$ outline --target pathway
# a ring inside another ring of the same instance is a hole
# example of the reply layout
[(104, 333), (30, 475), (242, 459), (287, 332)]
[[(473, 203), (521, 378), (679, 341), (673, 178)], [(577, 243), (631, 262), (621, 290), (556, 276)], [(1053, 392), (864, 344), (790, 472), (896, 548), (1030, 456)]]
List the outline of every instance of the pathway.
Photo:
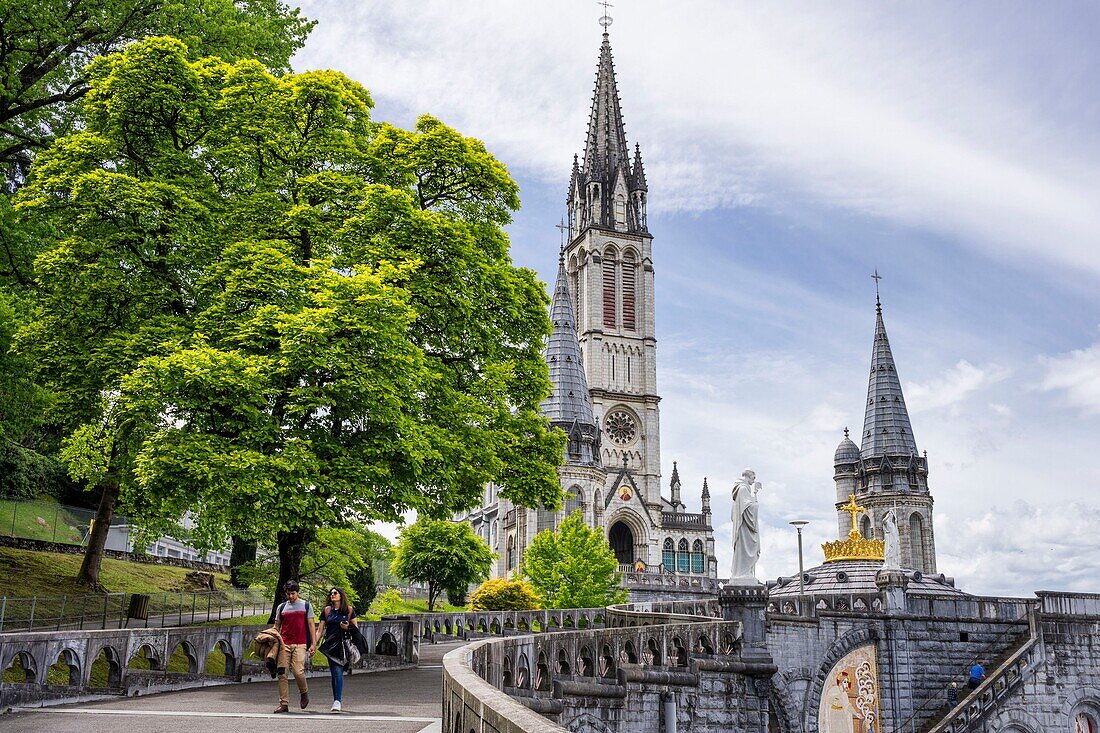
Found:
[(465, 642), (460, 641), (437, 644), (421, 644), (420, 666), (414, 669), (345, 676), (344, 711), (341, 715), (330, 714), (331, 696), (328, 677), (310, 678), (310, 707), (304, 711), (297, 709), (297, 689), (291, 681), (291, 714), (272, 714), (278, 700), (276, 684), (273, 680), (95, 702), (40, 708), (22, 708), (0, 718), (0, 727), (7, 733), (84, 733), (88, 731), (125, 731), (129, 733), (157, 733), (165, 731), (216, 733), (238, 733), (242, 730), (262, 730), (274, 733), (303, 731), (303, 726), (326, 725), (326, 730), (339, 729), (378, 733), (432, 733), (441, 731), (442, 656)]

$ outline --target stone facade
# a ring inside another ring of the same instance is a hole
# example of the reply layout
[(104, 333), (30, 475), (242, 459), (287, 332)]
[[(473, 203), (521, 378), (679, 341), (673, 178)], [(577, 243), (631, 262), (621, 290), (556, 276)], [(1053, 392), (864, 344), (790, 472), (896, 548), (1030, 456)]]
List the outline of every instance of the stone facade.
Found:
[[(588, 526), (602, 528), (624, 571), (697, 579), (718, 577), (708, 485), (702, 481), (700, 512), (687, 512), (677, 467), (670, 478), (668, 499), (661, 493), (659, 397), (656, 372), (655, 279), (653, 243), (646, 216), (648, 191), (640, 148), (630, 151), (626, 140), (609, 39), (604, 33), (583, 159), (575, 159), (567, 196), (568, 238), (561, 251), (551, 313), (553, 329), (546, 352), (553, 392), (542, 405), (544, 415), (568, 436), (566, 461), (559, 474), (566, 501), (562, 511), (527, 509), (498, 498), (495, 486), (487, 487), (482, 507), (458, 518), (469, 522), (499, 556), (493, 575), (506, 576), (520, 568), (525, 550), (539, 531), (556, 528), (564, 516), (580, 509)], [(644, 582), (642, 586), (662, 585), (661, 595), (627, 585), (635, 599), (663, 598), (675, 593), (681, 584)]]

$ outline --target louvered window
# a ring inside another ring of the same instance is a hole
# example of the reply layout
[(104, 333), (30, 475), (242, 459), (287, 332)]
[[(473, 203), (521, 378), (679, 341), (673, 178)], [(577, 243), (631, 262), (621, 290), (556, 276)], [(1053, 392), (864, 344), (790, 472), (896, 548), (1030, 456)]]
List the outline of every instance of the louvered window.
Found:
[(617, 324), (616, 309), (617, 303), (616, 280), (616, 265), (614, 251), (609, 249), (605, 254), (602, 263), (603, 287), (603, 326), (614, 328)]
[(636, 271), (636, 264), (633, 252), (627, 252), (624, 256), (622, 266), (622, 302), (623, 328), (632, 331), (636, 329), (635, 307), (636, 297), (635, 293)]

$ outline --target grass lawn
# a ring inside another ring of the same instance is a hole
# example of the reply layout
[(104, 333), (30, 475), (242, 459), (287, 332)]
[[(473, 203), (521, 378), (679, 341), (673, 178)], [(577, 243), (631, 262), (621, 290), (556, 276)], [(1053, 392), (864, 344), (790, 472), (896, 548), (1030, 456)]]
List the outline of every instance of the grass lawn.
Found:
[(84, 513), (88, 516), (81, 516), (79, 512), (71, 512), (52, 500), (43, 499), (32, 501), (18, 501), (0, 500), (0, 532), (7, 535), (24, 538), (80, 545), (94, 512), (90, 510)]

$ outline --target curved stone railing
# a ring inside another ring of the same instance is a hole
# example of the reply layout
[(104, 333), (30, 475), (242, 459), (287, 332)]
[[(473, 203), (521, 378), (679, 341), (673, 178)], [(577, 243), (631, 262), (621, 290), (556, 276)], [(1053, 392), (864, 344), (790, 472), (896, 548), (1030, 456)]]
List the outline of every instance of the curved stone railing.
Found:
[(433, 641), (440, 635), (464, 639), (475, 639), (486, 636), (514, 635), (599, 627), (605, 625), (605, 608), (581, 608), (577, 609), (556, 609), (513, 611), (483, 611), (441, 612), (387, 616), (383, 620), (394, 620), (411, 621), (416, 624), (423, 639)]
[[(752, 671), (752, 665), (740, 660), (740, 622), (697, 619), (683, 623), (625, 627), (483, 640), (451, 652), (444, 657), (443, 717), (446, 731), (495, 730), (505, 733), (560, 731), (554, 720), (563, 713), (569, 697), (598, 698), (625, 698), (630, 682), (697, 687), (701, 671)], [(760, 673), (772, 674), (774, 666), (762, 665)]]
[(741, 659), (742, 623), (716, 619), (718, 601), (682, 601), (678, 602), (610, 605), (603, 613), (608, 627), (546, 634), (534, 634), (482, 640), (450, 652), (444, 658), (443, 731), (495, 730), (504, 733), (541, 733), (566, 730), (556, 723), (573, 709), (571, 700), (586, 701), (601, 699), (622, 705), (632, 689), (659, 687), (666, 690), (699, 687), (701, 676), (711, 673), (739, 673), (767, 678), (776, 671), (770, 660), (753, 662)]
[[(45, 704), (82, 699), (94, 696), (133, 695), (258, 679), (268, 674), (257, 659), (245, 660), (254, 635), (266, 626), (251, 625), (46, 632), (0, 635), (0, 671), (13, 667), (17, 658), (26, 680), (19, 683), (0, 682), (0, 710), (17, 705)], [(414, 666), (419, 658), (418, 628), (413, 622), (394, 619), (360, 624), (370, 650), (358, 666), (370, 670)], [(188, 662), (186, 672), (166, 671), (168, 660), (181, 649)], [(93, 686), (92, 664), (101, 657), (106, 665), (105, 685)], [(51, 684), (48, 677), (50, 668), (57, 664), (66, 667), (68, 684)], [(208, 658), (215, 650), (221, 652), (219, 669), (207, 669)], [(148, 660), (149, 669), (131, 668), (130, 663), (139, 656)]]

